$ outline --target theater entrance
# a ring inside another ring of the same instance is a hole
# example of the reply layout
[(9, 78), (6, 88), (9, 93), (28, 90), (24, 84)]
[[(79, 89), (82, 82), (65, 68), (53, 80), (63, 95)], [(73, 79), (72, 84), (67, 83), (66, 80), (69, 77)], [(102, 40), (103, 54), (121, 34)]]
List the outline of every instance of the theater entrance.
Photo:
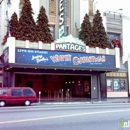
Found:
[(15, 86), (22, 87), (30, 87), (34, 89), (34, 91), (38, 94), (40, 90), (42, 94), (42, 96), (45, 96), (56, 97), (60, 96), (64, 97), (68, 96), (75, 97), (82, 97), (91, 98), (91, 75), (85, 75), (87, 76), (81, 75), (74, 75), (68, 74), (70, 75), (56, 74), (17, 74), (16, 72), (15, 77)]

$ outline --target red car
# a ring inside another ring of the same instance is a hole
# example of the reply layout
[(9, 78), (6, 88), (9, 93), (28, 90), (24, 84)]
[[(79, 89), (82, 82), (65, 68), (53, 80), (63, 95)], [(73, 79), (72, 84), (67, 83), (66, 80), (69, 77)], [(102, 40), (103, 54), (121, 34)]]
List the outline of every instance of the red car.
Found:
[(37, 101), (37, 97), (36, 94), (32, 88), (26, 87), (9, 87), (11, 88), (3, 87), (5, 88), (1, 88), (0, 91), (0, 107), (3, 107), (7, 104), (24, 104), (25, 106), (29, 106), (30, 104), (35, 102)]

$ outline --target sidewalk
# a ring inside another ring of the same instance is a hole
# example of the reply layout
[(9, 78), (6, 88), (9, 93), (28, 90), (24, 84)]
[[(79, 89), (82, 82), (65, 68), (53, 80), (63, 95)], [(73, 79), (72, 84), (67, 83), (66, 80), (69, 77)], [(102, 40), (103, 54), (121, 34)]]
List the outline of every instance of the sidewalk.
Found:
[[(102, 100), (95, 99), (81, 98), (74, 97), (68, 98), (57, 98), (45, 97), (41, 97), (40, 100), (41, 103), (48, 103), (46, 104), (54, 103), (52, 104), (57, 103), (55, 104), (62, 103), (75, 103), (80, 102), (93, 103), (91, 104), (96, 103), (130, 103), (130, 98), (114, 98), (100, 99)], [(38, 101), (39, 103), (39, 99), (38, 97)]]

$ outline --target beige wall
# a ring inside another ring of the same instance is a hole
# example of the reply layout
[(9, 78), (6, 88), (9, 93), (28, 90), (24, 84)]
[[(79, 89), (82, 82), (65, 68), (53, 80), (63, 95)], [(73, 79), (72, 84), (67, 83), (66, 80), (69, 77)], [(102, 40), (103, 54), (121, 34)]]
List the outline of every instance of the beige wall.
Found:
[(128, 92), (107, 92), (107, 96), (108, 98), (111, 97), (128, 97)]

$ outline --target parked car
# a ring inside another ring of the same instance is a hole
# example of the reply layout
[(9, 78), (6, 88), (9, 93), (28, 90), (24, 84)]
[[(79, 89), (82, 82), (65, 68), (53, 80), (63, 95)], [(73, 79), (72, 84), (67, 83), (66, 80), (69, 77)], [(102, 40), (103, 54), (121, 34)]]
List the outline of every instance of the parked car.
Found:
[(37, 97), (36, 94), (32, 88), (26, 87), (12, 87), (8, 88), (6, 87), (2, 87), (4, 88), (0, 88), (0, 107), (3, 107), (7, 104), (24, 104), (25, 106), (29, 106), (30, 104), (35, 102), (37, 101)]

